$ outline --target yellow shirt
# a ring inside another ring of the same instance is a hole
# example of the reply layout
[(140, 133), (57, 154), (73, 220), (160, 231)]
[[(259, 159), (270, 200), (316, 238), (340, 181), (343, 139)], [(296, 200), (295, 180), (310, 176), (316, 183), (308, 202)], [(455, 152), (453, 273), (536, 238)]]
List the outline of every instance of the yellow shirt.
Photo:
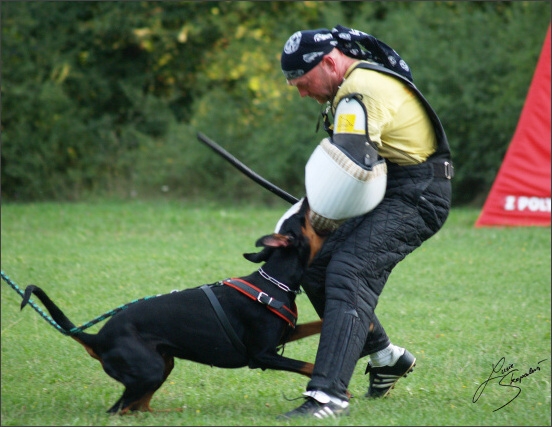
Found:
[(347, 70), (344, 79), (332, 103), (332, 110), (334, 114), (340, 99), (357, 92), (362, 95), (362, 100), (368, 114), (368, 130), (370, 138), (378, 147), (379, 154), (394, 163), (401, 165), (417, 164), (426, 160), (430, 155), (436, 151), (437, 143), (434, 130), (430, 120), (422, 104), (414, 93), (408, 87), (395, 77), (374, 70), (358, 69), (352, 72), (357, 62)]

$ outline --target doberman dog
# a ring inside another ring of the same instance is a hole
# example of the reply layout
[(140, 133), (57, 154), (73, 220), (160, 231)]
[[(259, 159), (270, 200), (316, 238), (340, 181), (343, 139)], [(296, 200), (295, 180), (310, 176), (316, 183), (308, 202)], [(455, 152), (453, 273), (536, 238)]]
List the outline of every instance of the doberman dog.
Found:
[(249, 275), (161, 295), (136, 302), (111, 317), (96, 335), (79, 331), (42, 289), (32, 284), (26, 287), (21, 309), (28, 303), (32, 293), (38, 297), (58, 325), (83, 346), (92, 357), (98, 359), (107, 374), (125, 386), (124, 393), (107, 412), (123, 414), (133, 411), (151, 411), (150, 400), (172, 371), (175, 357), (222, 368), (235, 368), (244, 367), (290, 371), (311, 377), (313, 367), (311, 363), (282, 356), (277, 351), (282, 344), (321, 332), (321, 321), (296, 325), (296, 308), (294, 300), (299, 291), (302, 275), (321, 244), (321, 239), (312, 229), (308, 220), (308, 203), (305, 199), (300, 211), (286, 219), (279, 232), (259, 238), (255, 245), (264, 247), (260, 252), (242, 254), (245, 258), (255, 263), (266, 262), (258, 270)]

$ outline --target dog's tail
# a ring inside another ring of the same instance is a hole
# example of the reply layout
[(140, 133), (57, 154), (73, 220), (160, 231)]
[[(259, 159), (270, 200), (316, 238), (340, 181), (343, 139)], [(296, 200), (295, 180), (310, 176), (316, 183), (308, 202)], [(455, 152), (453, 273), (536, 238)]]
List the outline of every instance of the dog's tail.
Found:
[(21, 305), (21, 311), (28, 303), (33, 292), (44, 305), (50, 314), (52, 318), (57, 324), (62, 332), (67, 335), (75, 335), (74, 331), (76, 327), (66, 316), (61, 310), (47, 295), (41, 288), (31, 284), (26, 287)]

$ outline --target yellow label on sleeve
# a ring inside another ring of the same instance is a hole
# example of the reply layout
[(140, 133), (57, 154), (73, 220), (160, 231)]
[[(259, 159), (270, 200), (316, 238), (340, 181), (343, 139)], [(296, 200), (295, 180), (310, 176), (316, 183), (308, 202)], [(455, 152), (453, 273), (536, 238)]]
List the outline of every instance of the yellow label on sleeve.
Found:
[(336, 122), (336, 127), (335, 131), (338, 133), (356, 133), (354, 127), (356, 116), (355, 114), (338, 114)]

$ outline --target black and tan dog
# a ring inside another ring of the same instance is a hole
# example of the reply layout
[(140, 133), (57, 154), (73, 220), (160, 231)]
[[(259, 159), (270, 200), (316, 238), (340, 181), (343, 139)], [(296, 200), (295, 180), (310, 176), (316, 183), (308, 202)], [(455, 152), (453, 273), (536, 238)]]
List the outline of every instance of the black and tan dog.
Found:
[(306, 215), (308, 207), (306, 201), (299, 212), (286, 220), (278, 233), (261, 237), (255, 245), (265, 247), (258, 253), (243, 254), (245, 258), (256, 263), (265, 262), (261, 268), (250, 275), (162, 295), (134, 303), (110, 318), (96, 335), (76, 330), (75, 326), (39, 287), (30, 285), (26, 288), (21, 308), (27, 304), (33, 293), (40, 299), (54, 320), (73, 338), (85, 347), (89, 354), (100, 361), (106, 373), (126, 387), (122, 396), (107, 412), (123, 414), (134, 410), (151, 411), (149, 404), (154, 393), (164, 383), (174, 366), (174, 357), (223, 368), (235, 368), (244, 367), (291, 371), (311, 377), (313, 367), (311, 363), (284, 357), (278, 353), (278, 347), (284, 343), (319, 333), (321, 328), (321, 321), (296, 325), (295, 297), (303, 274), (320, 243), (319, 238), (310, 228)]

